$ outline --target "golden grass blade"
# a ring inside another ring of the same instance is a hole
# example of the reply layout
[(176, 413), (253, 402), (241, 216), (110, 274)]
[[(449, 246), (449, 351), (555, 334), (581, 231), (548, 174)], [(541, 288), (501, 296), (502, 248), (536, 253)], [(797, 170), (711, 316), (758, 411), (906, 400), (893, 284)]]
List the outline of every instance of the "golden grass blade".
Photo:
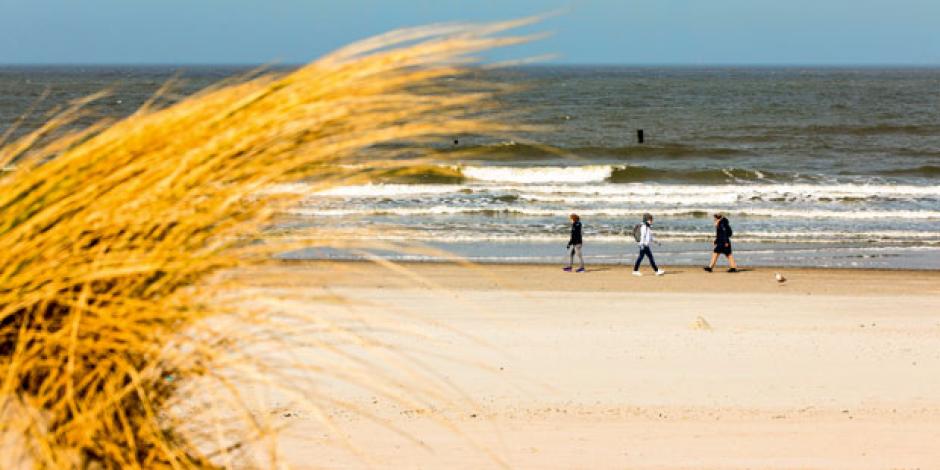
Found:
[[(156, 97), (126, 119), (76, 129), (84, 106), (100, 95), (76, 103), (42, 127), (0, 147), (0, 167), (16, 167), (0, 174), (0, 309), (0, 451), (11, 442), (22, 452), (5, 454), (4, 468), (20, 465), (50, 468), (206, 468), (231, 464), (250, 441), (264, 441), (277, 427), (250, 414), (233, 385), (284, 379), (303, 382), (304, 372), (333, 377), (416, 407), (427, 397), (447, 400), (446, 386), (423, 386), (369, 371), (380, 362), (351, 355), (341, 346), (344, 341), (378, 353), (381, 360), (404, 367), (408, 356), (309, 312), (302, 320), (323, 326), (324, 338), (306, 345), (327, 354), (321, 364), (281, 359), (247, 361), (244, 351), (273, 341), (298, 319), (281, 324), (216, 300), (230, 285), (211, 276), (221, 270), (264, 261), (284, 245), (255, 243), (279, 212), (294, 202), (298, 196), (268, 191), (274, 185), (305, 179), (321, 187), (407, 169), (423, 156), (433, 157), (421, 144), (456, 134), (506, 134), (514, 131), (492, 98), (506, 89), (465, 78), (478, 51), (524, 42), (529, 38), (497, 35), (536, 20), (532, 18), (493, 24), (456, 24), (406, 29), (356, 43), (290, 73), (253, 73), (168, 105)], [(243, 410), (191, 409), (183, 420), (173, 412), (189, 399), (201, 392), (190, 384), (214, 382), (216, 393)], [(227, 320), (248, 327), (247, 333), (210, 326)], [(325, 403), (343, 403), (333, 396), (309, 394)], [(277, 464), (276, 445), (271, 445), (266, 464)], [(408, 371), (415, 380), (429, 374), (419, 367)], [(243, 360), (237, 378), (229, 375), (238, 358)], [(396, 142), (412, 153), (381, 145)], [(159, 95), (170, 94), (169, 84)]]

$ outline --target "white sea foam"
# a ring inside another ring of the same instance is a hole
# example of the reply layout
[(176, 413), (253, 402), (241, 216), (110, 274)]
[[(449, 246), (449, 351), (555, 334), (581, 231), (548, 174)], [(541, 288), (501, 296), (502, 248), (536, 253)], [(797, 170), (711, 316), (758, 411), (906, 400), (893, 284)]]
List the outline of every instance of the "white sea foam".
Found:
[(639, 196), (634, 194), (593, 196), (583, 195), (546, 194), (537, 193), (533, 194), (522, 192), (518, 196), (521, 200), (546, 203), (581, 205), (587, 205), (599, 203), (610, 204), (614, 203), (627, 204), (641, 204), (647, 206), (657, 204), (673, 205), (690, 203), (701, 204), (730, 204), (741, 200), (741, 196), (732, 192), (711, 194), (693, 195), (651, 194)]
[(477, 180), (491, 182), (528, 184), (559, 183), (600, 183), (610, 177), (615, 167), (604, 165), (591, 165), (589, 166), (555, 167), (507, 167), (485, 166), (480, 167), (470, 166), (461, 168), (462, 175)]
[(781, 184), (702, 185), (687, 185), (633, 183), (629, 184), (607, 184), (588, 186), (547, 185), (518, 187), (505, 186), (490, 188), (497, 189), (517, 190), (525, 193), (562, 194), (629, 195), (643, 196), (654, 195), (665, 195), (688, 196), (721, 194), (781, 196), (792, 195), (804, 195), (810, 197), (856, 197), (860, 198), (875, 197), (928, 197), (940, 198), (940, 186), (895, 185), (885, 184)]
[[(800, 219), (836, 219), (859, 220), (892, 219), (940, 220), (940, 211), (928, 210), (872, 210), (846, 211), (806, 209), (802, 210), (763, 208), (691, 207), (674, 209), (656, 209), (657, 216), (693, 216), (718, 212), (737, 217), (778, 217)], [(340, 209), (323, 209), (312, 207), (301, 207), (293, 210), (292, 214), (304, 216), (359, 216), (382, 215), (413, 216), (472, 214), (503, 214), (565, 218), (572, 210), (568, 208), (555, 208), (520, 206), (493, 206), (489, 207), (434, 205), (434, 206), (386, 208), (367, 207)], [(635, 208), (600, 208), (598, 209), (579, 209), (578, 214), (584, 216), (639, 217), (645, 210)]]
[[(531, 197), (543, 197), (552, 196), (566, 199), (570, 196), (590, 197), (595, 196), (628, 198), (653, 196), (683, 198), (692, 197), (712, 197), (746, 199), (753, 197), (770, 198), (802, 198), (809, 199), (832, 198), (940, 198), (940, 185), (930, 186), (880, 184), (753, 184), (731, 185), (685, 185), (633, 183), (629, 184), (546, 184), (524, 185), (502, 184), (434, 185), (374, 184), (336, 187), (314, 193), (314, 189), (302, 184), (281, 185), (282, 190), (328, 197), (375, 197), (414, 196), (434, 194), (485, 193), (503, 193)], [(684, 202), (694, 202), (684, 198)]]
[[(615, 171), (634, 169), (643, 171), (648, 169), (639, 167), (632, 167), (625, 165), (577, 165), (575, 166), (541, 166), (531, 167), (509, 166), (464, 166), (458, 168), (465, 177), (482, 182), (530, 184), (557, 183), (568, 184), (601, 183), (612, 177)], [(735, 168), (723, 168), (719, 170), (732, 182), (741, 179), (734, 174)], [(747, 170), (758, 179), (765, 179), (766, 175), (758, 170)]]
[[(813, 231), (802, 231), (796, 230), (791, 232), (766, 232), (740, 231), (734, 236), (735, 243), (775, 243), (826, 244), (875, 241), (902, 243), (925, 242), (928, 246), (940, 244), (940, 232), (885, 231), (881, 232)], [(495, 233), (476, 231), (446, 230), (434, 232), (397, 229), (390, 229), (378, 234), (371, 232), (363, 232), (360, 236), (354, 232), (345, 234), (343, 238), (377, 240), (401, 242), (472, 243), (554, 243), (567, 239), (567, 233), (563, 230), (555, 232), (520, 233)], [(693, 232), (689, 231), (657, 230), (656, 235), (659, 240), (667, 243), (698, 242), (711, 240), (715, 235), (710, 231)], [(592, 244), (632, 244), (632, 238), (625, 229), (622, 233), (593, 233), (588, 225), (585, 235)]]

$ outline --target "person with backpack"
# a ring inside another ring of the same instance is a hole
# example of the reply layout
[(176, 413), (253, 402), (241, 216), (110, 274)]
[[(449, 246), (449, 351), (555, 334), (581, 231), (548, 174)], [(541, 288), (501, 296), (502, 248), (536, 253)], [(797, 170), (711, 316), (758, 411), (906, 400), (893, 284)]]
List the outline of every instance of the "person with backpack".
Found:
[(583, 243), (582, 236), (582, 225), (579, 216), (576, 214), (571, 214), (569, 217), (572, 223), (571, 228), (571, 232), (569, 241), (566, 247), (566, 250), (570, 250), (570, 258), (568, 266), (562, 269), (565, 271), (571, 272), (573, 268), (574, 257), (576, 256), (579, 258), (580, 266), (575, 272), (585, 272), (584, 261), (582, 254), (582, 247)]
[(716, 237), (714, 243), (714, 248), (709, 265), (703, 268), (706, 272), (712, 272), (718, 260), (719, 255), (723, 254), (727, 257), (729, 265), (728, 273), (733, 273), (737, 272), (737, 266), (733, 256), (730, 240), (733, 234), (733, 232), (728, 219), (718, 212), (714, 216), (714, 222), (716, 229)]
[(657, 267), (650, 246), (654, 241), (652, 230), (653, 216), (647, 213), (643, 215), (643, 222), (635, 226), (633, 232), (634, 238), (638, 244), (639, 248), (639, 254), (634, 266), (633, 276), (643, 276), (639, 269), (640, 265), (644, 257), (648, 257), (651, 265), (656, 275), (661, 276), (666, 273)]

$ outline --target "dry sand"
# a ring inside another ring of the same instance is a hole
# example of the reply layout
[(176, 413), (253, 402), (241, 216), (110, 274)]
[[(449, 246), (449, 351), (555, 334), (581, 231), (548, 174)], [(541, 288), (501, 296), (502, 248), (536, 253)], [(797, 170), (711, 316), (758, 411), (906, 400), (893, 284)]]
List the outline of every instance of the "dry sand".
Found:
[[(337, 409), (328, 410), (341, 432), (328, 431), (298, 404), (271, 404), (290, 430), (282, 444), (287, 458), (295, 468), (494, 468), (501, 462), (513, 468), (738, 469), (940, 469), (940, 272), (786, 269), (787, 284), (776, 284), (773, 269), (707, 274), (696, 268), (667, 268), (668, 276), (634, 278), (625, 267), (602, 267), (585, 274), (568, 274), (553, 266), (489, 266), (466, 268), (448, 264), (408, 265), (410, 276), (365, 263), (297, 263), (271, 267), (247, 276), (256, 287), (290, 289), (310, 296), (309, 306), (337, 318), (351, 314), (383, 316), (391, 309), (401, 309), (400, 321), (427, 333), (425, 340), (378, 331), (380, 339), (410, 349), (467, 399), (407, 406), (328, 383), (318, 385), (413, 437), (414, 442), (364, 417)], [(325, 293), (354, 300), (352, 305), (321, 302)], [(437, 326), (411, 319), (411, 315), (436, 322)], [(345, 445), (354, 445), (364, 453), (358, 456)], [(328, 280), (330, 289), (312, 288)]]

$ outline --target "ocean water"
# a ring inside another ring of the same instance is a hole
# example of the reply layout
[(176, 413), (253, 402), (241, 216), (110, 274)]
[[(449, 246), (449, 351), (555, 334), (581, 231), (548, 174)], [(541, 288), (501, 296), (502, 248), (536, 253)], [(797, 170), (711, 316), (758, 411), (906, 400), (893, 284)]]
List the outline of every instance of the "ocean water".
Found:
[[(471, 154), (410, 179), (336, 188), (317, 194), (301, 182), (285, 189), (304, 193), (304, 202), (287, 216), (283, 228), (327, 225), (352, 234), (363, 229), (392, 242), (418, 242), (481, 262), (560, 263), (564, 257), (570, 212), (581, 215), (585, 233), (585, 255), (589, 263), (625, 263), (634, 258), (636, 249), (627, 233), (646, 211), (656, 216), (657, 261), (664, 265), (706, 263), (713, 233), (710, 213), (724, 212), (734, 228), (736, 258), (740, 264), (940, 269), (940, 69), (527, 67), (488, 73), (488, 79), (526, 85), (525, 90), (500, 98), (507, 109), (518, 111), (523, 122), (551, 127), (550, 132), (496, 140), (473, 136), (453, 136), (435, 145), (442, 150), (457, 149)], [(172, 67), (119, 68), (0, 68), (0, 133), (47, 89), (48, 97), (39, 110), (113, 85), (115, 93), (95, 109), (96, 116), (129, 114), (177, 69)], [(240, 71), (236, 68), (203, 68), (185, 70), (182, 95)], [(284, 255), (293, 258), (350, 257), (346, 252), (301, 250)], [(399, 259), (432, 259), (438, 257), (383, 251), (381, 255)], [(25, 121), (24, 130), (39, 124), (39, 117)], [(636, 129), (644, 129), (645, 143), (637, 143)]]

